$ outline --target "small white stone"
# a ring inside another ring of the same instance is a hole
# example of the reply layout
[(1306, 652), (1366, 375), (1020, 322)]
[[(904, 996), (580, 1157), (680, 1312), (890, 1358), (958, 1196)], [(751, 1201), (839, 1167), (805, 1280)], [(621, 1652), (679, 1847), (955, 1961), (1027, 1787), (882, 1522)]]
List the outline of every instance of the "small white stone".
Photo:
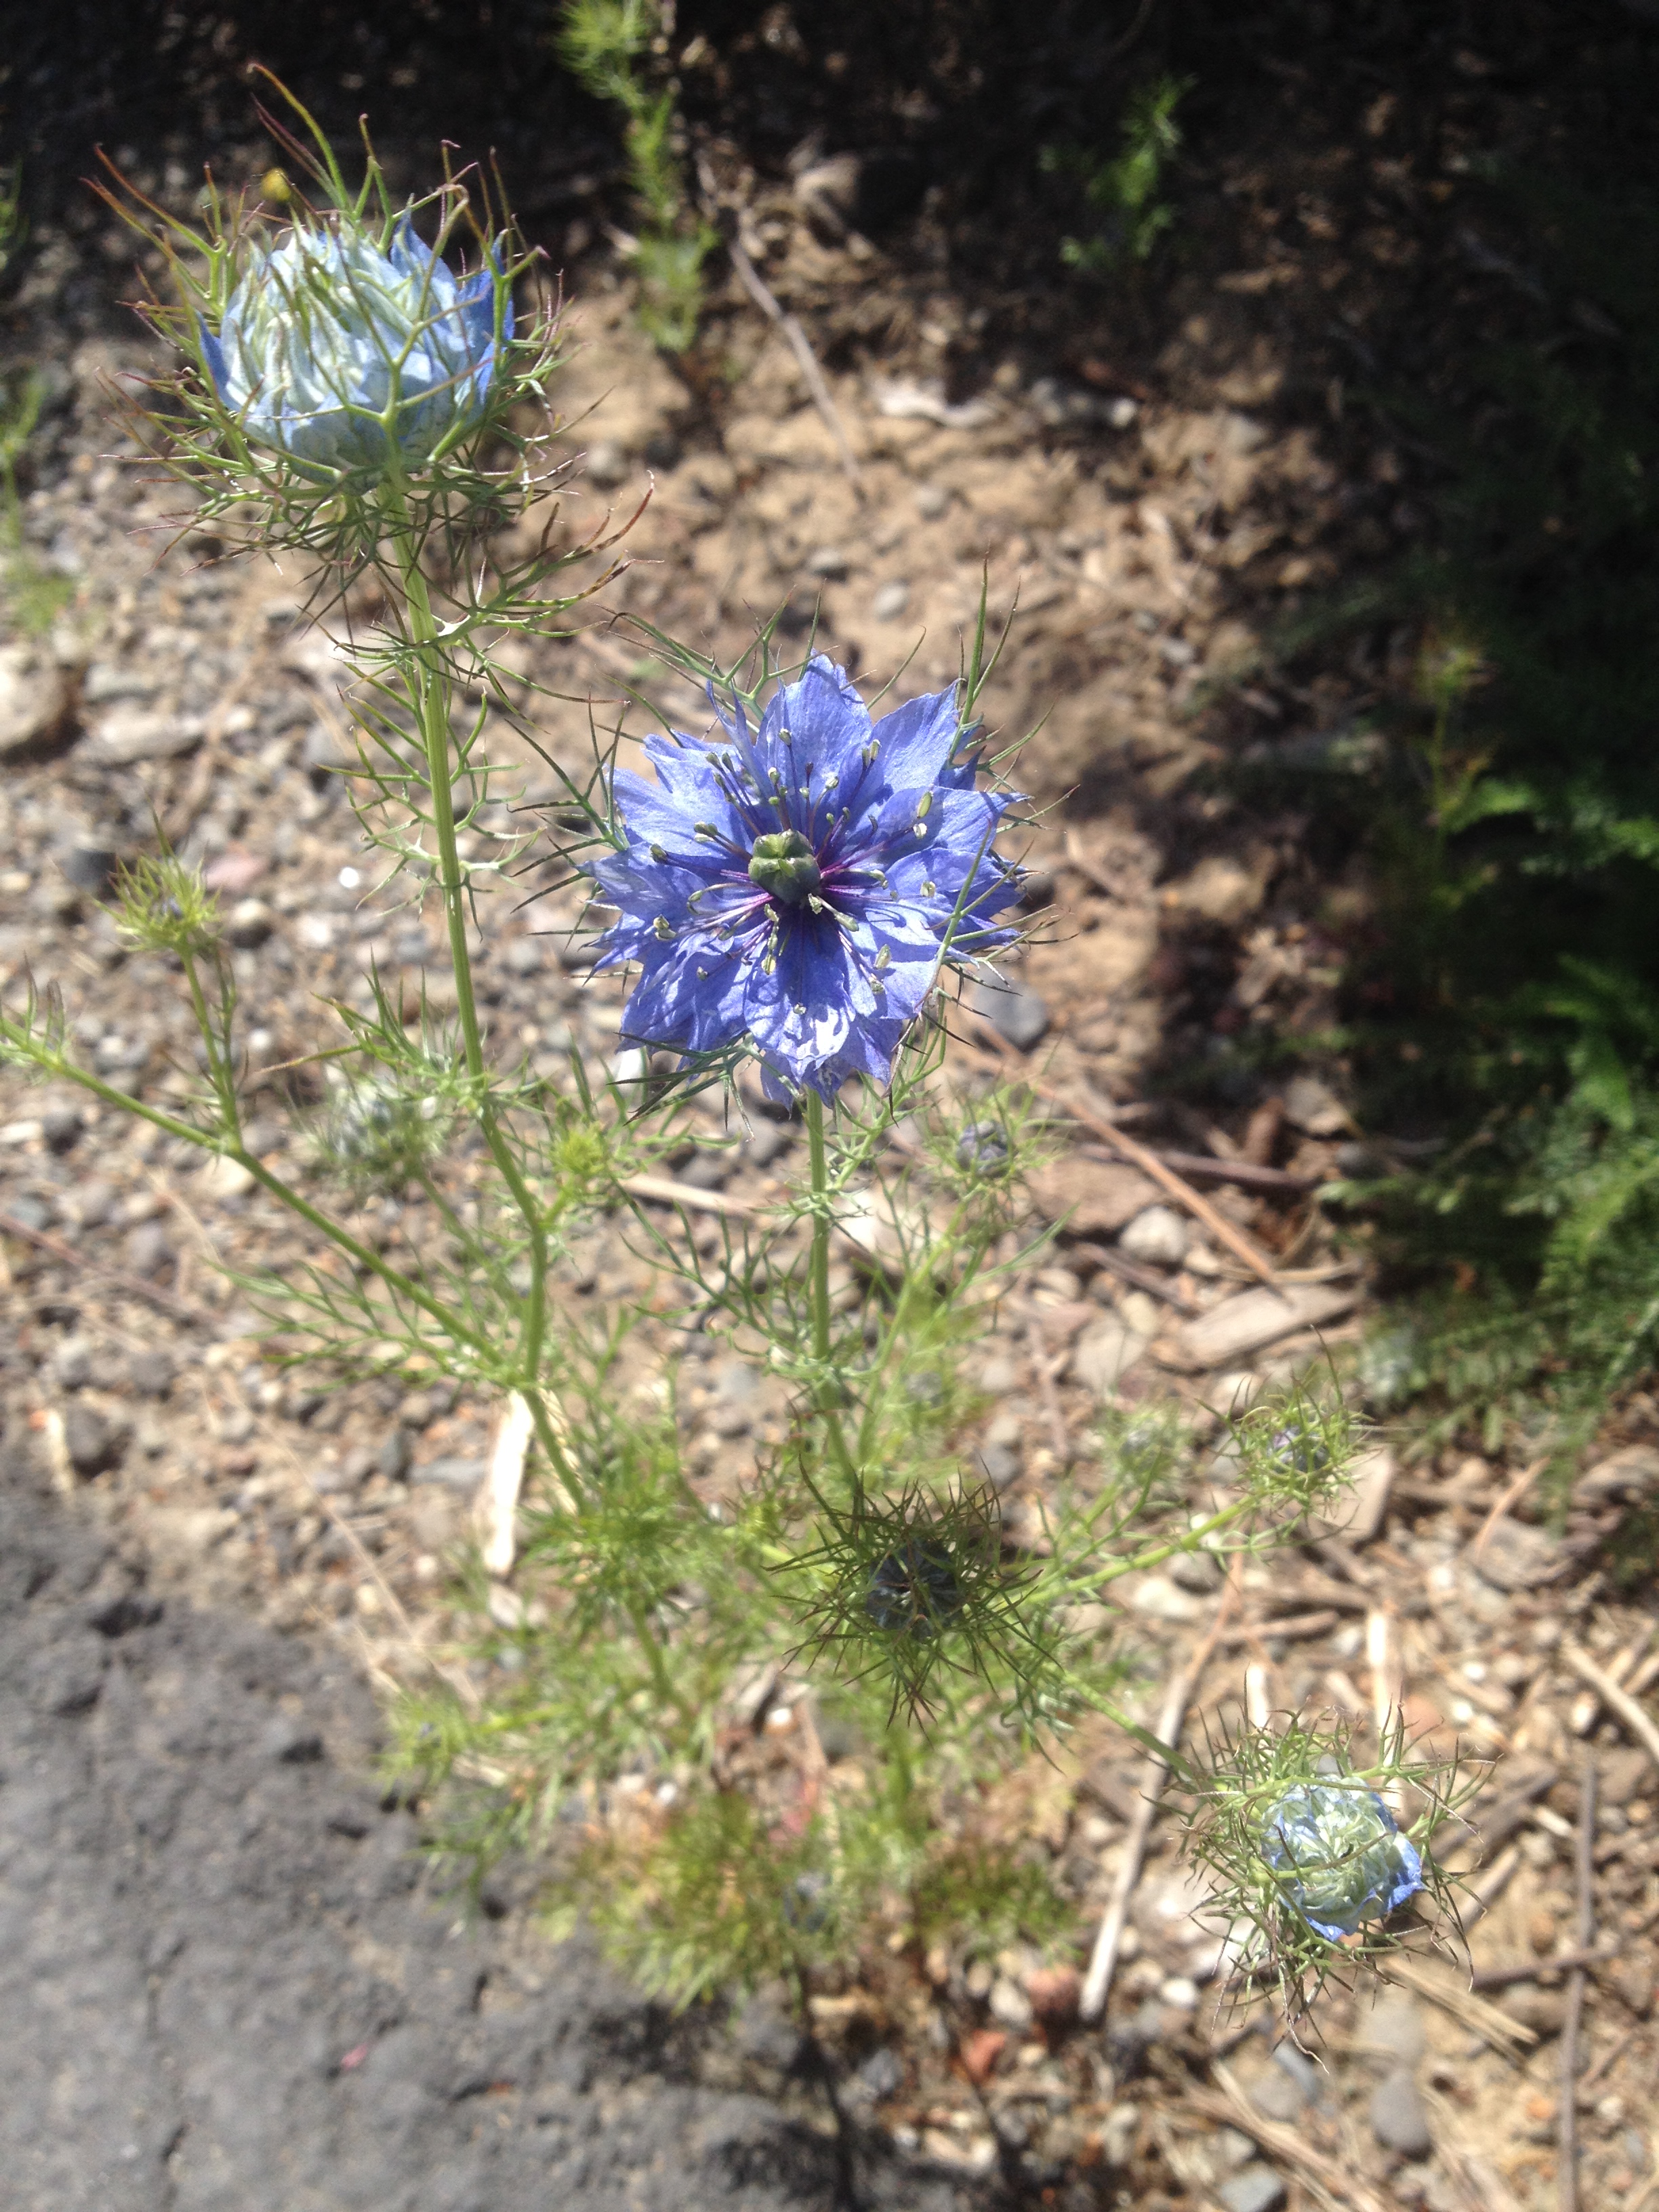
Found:
[(1118, 1239), (1118, 1249), (1132, 1260), (1143, 1260), (1158, 1267), (1178, 1267), (1187, 1255), (1187, 1248), (1192, 1240), (1185, 1218), (1170, 1206), (1149, 1206), (1144, 1213), (1138, 1213)]
[(1194, 1981), (1187, 1976), (1175, 1975), (1167, 1978), (1159, 1985), (1158, 1995), (1161, 2002), (1173, 2008), (1190, 2011), (1195, 2009), (1199, 2002), (1199, 1990)]

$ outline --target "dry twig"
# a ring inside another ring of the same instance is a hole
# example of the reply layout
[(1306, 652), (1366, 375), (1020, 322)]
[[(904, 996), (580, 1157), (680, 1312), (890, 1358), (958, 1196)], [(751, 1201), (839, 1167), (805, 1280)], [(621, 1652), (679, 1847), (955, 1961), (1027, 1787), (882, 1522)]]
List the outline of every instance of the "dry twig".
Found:
[(1030, 1088), (1054, 1103), (1153, 1180), (1269, 1287), (1278, 1286), (1272, 1263), (1255, 1244), (1152, 1151), (1073, 1096), (1036, 1079), (1030, 1079)]
[[(1104, 2010), (1130, 1903), (1138, 1879), (1151, 1828), (1170, 1770), (1163, 1758), (1149, 1753), (1142, 1768), (1139, 1798), (1125, 1840), (1123, 1856), (1092, 1953), (1079, 2003), (1080, 2018), (1087, 2023), (1097, 2020)], [(1177, 1748), (1188, 1706), (1223, 1631), (1236, 1594), (1236, 1583), (1230, 1578), (1208, 1629), (1185, 1668), (1177, 1668), (1170, 1677), (1155, 1732), (1172, 1751)]]
[(784, 336), (792, 350), (814, 404), (835, 441), (844, 470), (856, 494), (862, 495), (860, 471), (834, 399), (802, 325), (796, 316), (785, 311), (736, 239), (728, 239), (726, 245), (732, 266), (750, 296)]
[[(1566, 2013), (1560, 2041), (1560, 2090), (1558, 2100), (1558, 2200), (1561, 2212), (1577, 2212), (1577, 2084), (1579, 2043), (1586, 1978), (1585, 1966), (1580, 1963), (1569, 1973)], [(1577, 1899), (1576, 1948), (1588, 1952), (1594, 1942), (1594, 1848), (1596, 1807), (1596, 1771), (1593, 1759), (1586, 1753), (1581, 1767), (1575, 1858)]]
[(1311, 2146), (1300, 2129), (1267, 2118), (1258, 2111), (1227, 2064), (1217, 2061), (1212, 2069), (1220, 2092), (1197, 2087), (1188, 2090), (1186, 2102), (1192, 2108), (1249, 2135), (1271, 2156), (1292, 2170), (1315, 2200), (1330, 2212), (1389, 2212), (1385, 2201), (1356, 2176)]
[(1617, 1715), (1647, 1752), (1656, 1768), (1659, 1770), (1659, 1729), (1633, 1696), (1571, 1639), (1563, 1639), (1559, 1648), (1562, 1659), (1588, 1686), (1595, 1690), (1609, 1710)]

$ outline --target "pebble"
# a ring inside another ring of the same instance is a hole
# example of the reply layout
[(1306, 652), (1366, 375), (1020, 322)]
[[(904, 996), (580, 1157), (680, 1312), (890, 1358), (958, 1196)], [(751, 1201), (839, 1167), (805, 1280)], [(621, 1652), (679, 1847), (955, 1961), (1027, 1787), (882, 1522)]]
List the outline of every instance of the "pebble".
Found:
[(88, 1479), (108, 1470), (120, 1461), (123, 1440), (120, 1431), (93, 1407), (78, 1401), (68, 1408), (64, 1417), (64, 1444), (71, 1466), (77, 1474)]
[(948, 510), (951, 501), (951, 495), (944, 487), (932, 483), (924, 483), (918, 486), (915, 494), (915, 504), (922, 519), (927, 520), (939, 520)]
[(102, 898), (112, 887), (118, 855), (113, 848), (88, 842), (72, 844), (61, 854), (59, 865), (65, 879), (78, 890)]
[(128, 1374), (132, 1389), (141, 1396), (161, 1400), (168, 1395), (174, 1376), (174, 1364), (171, 1354), (161, 1347), (154, 1347), (132, 1352), (128, 1362)]
[(1079, 1339), (1073, 1353), (1070, 1370), (1072, 1377), (1102, 1397), (1109, 1395), (1122, 1376), (1134, 1365), (1146, 1350), (1147, 1340), (1129, 1328), (1124, 1322), (1113, 1316), (1091, 1328)]
[(74, 1106), (47, 1109), (41, 1117), (42, 1131), (47, 1147), (54, 1153), (64, 1153), (71, 1149), (78, 1139), (84, 1126), (81, 1110)]
[(1368, 2049), (1388, 2054), (1401, 2067), (1413, 2066), (1422, 2059), (1427, 2046), (1423, 2014), (1416, 2001), (1401, 1991), (1384, 1990), (1368, 2017), (1359, 2022), (1361, 2039)]
[(910, 596), (910, 587), (908, 582), (896, 580), (882, 586), (875, 595), (871, 610), (872, 619), (879, 622), (900, 619), (905, 613)]
[(409, 1431), (400, 1424), (392, 1428), (381, 1443), (375, 1459), (376, 1469), (390, 1480), (401, 1480), (408, 1477), (412, 1458), (412, 1451)]
[(1031, 2002), (1019, 1985), (1006, 1976), (998, 1976), (989, 1992), (988, 2007), (993, 2018), (1004, 2027), (1015, 2031), (1023, 2031), (1031, 2024), (1034, 2015)]
[(981, 1478), (1000, 1493), (1012, 1486), (1020, 1474), (1022, 1463), (1016, 1453), (1006, 1445), (988, 1441), (976, 1448), (972, 1455)]
[(1285, 1087), (1283, 1100), (1285, 1118), (1296, 1128), (1317, 1138), (1334, 1135), (1349, 1126), (1349, 1114), (1327, 1085), (1314, 1078), (1304, 1075), (1294, 1078)]
[(483, 1460), (451, 1456), (443, 1456), (411, 1467), (409, 1478), (413, 1481), (440, 1484), (462, 1490), (475, 1489), (483, 1480), (487, 1468)]
[(1250, 2163), (1221, 2183), (1214, 2193), (1226, 2212), (1273, 2212), (1285, 2203), (1286, 2191), (1282, 2177), (1263, 2164)]
[(67, 1391), (77, 1390), (85, 1387), (93, 1379), (94, 1346), (91, 1339), (82, 1335), (73, 1335), (65, 1339), (58, 1350), (53, 1361), (53, 1371), (58, 1387)]
[(11, 1199), (3, 1210), (23, 1229), (43, 1232), (46, 1231), (52, 1218), (52, 1209), (43, 1200), (25, 1192)]
[(842, 580), (848, 575), (850, 565), (847, 556), (841, 549), (831, 546), (822, 546), (808, 554), (804, 565), (807, 572), (827, 580)]
[(543, 965), (543, 949), (534, 938), (526, 936), (510, 940), (501, 957), (503, 964), (510, 975), (521, 979), (538, 974)]
[(1372, 2130), (1379, 2143), (1411, 2159), (1426, 2158), (1434, 2148), (1426, 2112), (1412, 2074), (1403, 2065), (1390, 2072), (1374, 2089), (1367, 2109)]
[(1030, 1052), (1049, 1030), (1050, 1016), (1046, 1002), (1037, 993), (1021, 985), (982, 981), (975, 986), (969, 1000), (974, 1010), (989, 1022), (999, 1036), (1018, 1050)]
[(264, 901), (252, 897), (246, 897), (238, 902), (230, 913), (226, 926), (226, 936), (234, 946), (245, 949), (254, 949), (264, 943), (274, 929), (276, 918), (272, 910)]
[(621, 484), (628, 474), (629, 464), (627, 456), (622, 447), (614, 441), (601, 441), (590, 448), (586, 457), (585, 471), (590, 481), (601, 489), (611, 489)]
[(221, 1200), (243, 1197), (253, 1188), (256, 1180), (252, 1171), (240, 1162), (224, 1155), (216, 1155), (208, 1160), (200, 1170), (197, 1183), (198, 1194), (204, 1198)]
[(125, 1261), (132, 1273), (149, 1279), (160, 1275), (173, 1267), (174, 1255), (164, 1226), (159, 1220), (142, 1223), (129, 1232), (125, 1241)]
[(1126, 1225), (1118, 1240), (1120, 1248), (1129, 1258), (1152, 1264), (1176, 1267), (1185, 1259), (1191, 1238), (1186, 1219), (1172, 1208), (1159, 1205), (1146, 1208)]

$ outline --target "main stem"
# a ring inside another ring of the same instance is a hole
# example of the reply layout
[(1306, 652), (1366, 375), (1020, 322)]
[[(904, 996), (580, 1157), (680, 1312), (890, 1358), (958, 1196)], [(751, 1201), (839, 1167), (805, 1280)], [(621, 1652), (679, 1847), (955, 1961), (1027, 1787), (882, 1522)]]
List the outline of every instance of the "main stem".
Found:
[(459, 853), (452, 784), (449, 677), (444, 665), (440, 633), (401, 482), (392, 477), (386, 483), (386, 495), (404, 594), (417, 719), (426, 757), (427, 780), (465, 1058), (476, 1092), (478, 1122), (489, 1151), (524, 1221), (530, 1243), (530, 1286), (526, 1297), (520, 1352), (524, 1392), (543, 1448), (550, 1463), (574, 1491), (576, 1483), (539, 1386), (545, 1335), (548, 1242), (542, 1212), (502, 1131), (489, 1084), (468, 945), (466, 883)]
[(823, 1100), (815, 1090), (806, 1090), (805, 1111), (809, 1143), (810, 1185), (813, 1200), (809, 1276), (812, 1358), (820, 1375), (814, 1392), (832, 1457), (854, 1492), (860, 1488), (858, 1474), (840, 1421), (835, 1382), (830, 1373), (832, 1344), (829, 1260), (831, 1219)]

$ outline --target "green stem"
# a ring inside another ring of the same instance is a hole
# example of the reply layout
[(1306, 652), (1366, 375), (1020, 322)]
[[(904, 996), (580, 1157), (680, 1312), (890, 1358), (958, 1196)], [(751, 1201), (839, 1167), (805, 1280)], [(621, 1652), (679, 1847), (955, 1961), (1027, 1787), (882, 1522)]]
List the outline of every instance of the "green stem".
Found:
[(650, 1669), (653, 1686), (659, 1698), (678, 1711), (684, 1721), (690, 1722), (696, 1717), (690, 1702), (676, 1688), (669, 1674), (663, 1647), (653, 1632), (643, 1605), (635, 1604), (628, 1607), (629, 1617)]
[(239, 1147), (241, 1135), (240, 1110), (236, 1095), (234, 1069), (228, 1059), (228, 1018), (234, 1003), (228, 1000), (228, 987), (222, 967), (222, 1005), (225, 1006), (227, 1018), (224, 1038), (212, 1024), (195, 959), (186, 953), (182, 963), (192, 1008), (207, 1055), (207, 1073), (218, 1103), (223, 1132)]
[(450, 681), (444, 665), (441, 635), (401, 481), (392, 477), (386, 482), (386, 496), (404, 599), (417, 720), (426, 755), (427, 779), (437, 853), (440, 895), (443, 902), (465, 1062), (476, 1089), (477, 1120), (487, 1147), (525, 1223), (530, 1245), (531, 1283), (525, 1299), (520, 1353), (525, 1394), (538, 1415), (538, 1429), (545, 1447), (553, 1432), (540, 1401), (540, 1377), (547, 1320), (548, 1240), (543, 1213), (501, 1128), (489, 1084), (468, 945), (466, 878), (459, 856), (451, 773)]
[(823, 1102), (817, 1091), (808, 1088), (805, 1097), (805, 1117), (809, 1144), (810, 1180), (812, 1204), (809, 1282), (812, 1357), (821, 1374), (814, 1392), (833, 1460), (856, 1496), (860, 1488), (857, 1470), (846, 1441), (836, 1403), (837, 1390), (830, 1372), (832, 1339), (829, 1256), (832, 1225)]
[(451, 1339), (487, 1356), (493, 1349), (488, 1336), (467, 1328), (439, 1300), (326, 1215), (239, 1144), (228, 1146), (106, 1082), (57, 1054), (43, 1051), (14, 1035), (11, 1045), (47, 1073), (76, 1084), (104, 1103), (204, 1152), (235, 1159), (273, 1198), (313, 1228), (356, 1264), (376, 1275), (393, 1293), (407, 1299), (436, 1322)]

